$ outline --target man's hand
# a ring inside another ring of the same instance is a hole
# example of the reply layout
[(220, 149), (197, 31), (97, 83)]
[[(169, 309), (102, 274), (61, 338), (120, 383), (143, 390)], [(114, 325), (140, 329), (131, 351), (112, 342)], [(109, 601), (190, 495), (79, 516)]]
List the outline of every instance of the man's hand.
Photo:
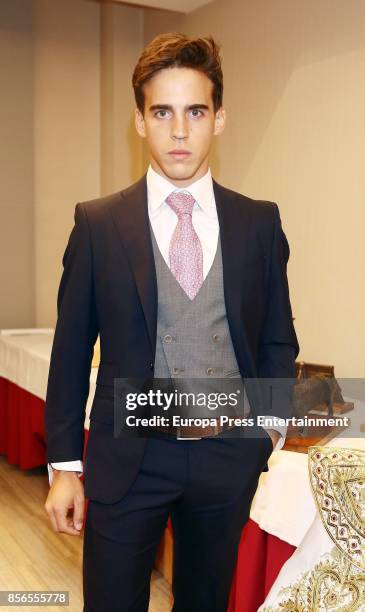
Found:
[[(71, 535), (80, 535), (83, 524), (84, 506), (85, 501), (84, 496), (84, 487), (76, 472), (54, 470), (53, 481), (45, 504), (45, 508), (51, 522), (54, 531), (64, 533)], [(71, 512), (72, 516), (67, 515)]]

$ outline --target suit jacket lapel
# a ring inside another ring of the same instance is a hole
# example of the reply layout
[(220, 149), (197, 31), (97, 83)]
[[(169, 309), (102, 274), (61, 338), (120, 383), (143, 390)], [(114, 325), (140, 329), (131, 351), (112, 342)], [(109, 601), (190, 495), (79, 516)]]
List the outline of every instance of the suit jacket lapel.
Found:
[(121, 193), (121, 200), (118, 205), (112, 208), (112, 213), (121, 240), (132, 269), (143, 310), (152, 350), (152, 355), (155, 355), (157, 323), (157, 285), (156, 274), (149, 222), (147, 200), (147, 189), (146, 174), (140, 180)]

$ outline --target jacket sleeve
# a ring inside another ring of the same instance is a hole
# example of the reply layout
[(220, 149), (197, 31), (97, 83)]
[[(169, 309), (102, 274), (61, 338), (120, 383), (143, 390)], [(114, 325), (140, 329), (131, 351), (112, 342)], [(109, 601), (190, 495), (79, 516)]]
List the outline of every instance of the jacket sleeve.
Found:
[(89, 392), (89, 380), (95, 342), (98, 334), (98, 326), (93, 279), (93, 265), (91, 239), (87, 216), (82, 204), (76, 204), (74, 216), (75, 223), (70, 235), (63, 257), (63, 271), (57, 297), (57, 320), (52, 348), (45, 407), (45, 420), (48, 462), (57, 462), (81, 460), (83, 452), (85, 408)]
[[(266, 310), (265, 320), (259, 343), (258, 366), (258, 374), (266, 393), (266, 397), (270, 397), (270, 413), (276, 416), (290, 416), (292, 409), (291, 401), (293, 385), (295, 381), (295, 360), (299, 352), (299, 346), (293, 323), (287, 275), (287, 267), (290, 251), (287, 239), (282, 227), (278, 205), (273, 203), (274, 214)], [(274, 382), (272, 379), (281, 379)]]

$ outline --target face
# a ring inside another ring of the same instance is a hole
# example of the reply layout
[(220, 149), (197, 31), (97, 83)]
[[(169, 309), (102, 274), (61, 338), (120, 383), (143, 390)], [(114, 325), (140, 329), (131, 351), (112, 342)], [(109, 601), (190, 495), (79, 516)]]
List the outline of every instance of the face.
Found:
[(161, 70), (144, 85), (145, 102), (144, 115), (136, 108), (135, 115), (136, 129), (141, 137), (146, 138), (152, 169), (179, 187), (185, 187), (201, 177), (207, 172), (209, 165), (209, 154), (214, 136), (223, 132), (225, 121), (225, 112), (222, 107), (215, 113), (212, 98), (213, 84), (205, 74), (193, 69), (182, 67), (174, 67)]

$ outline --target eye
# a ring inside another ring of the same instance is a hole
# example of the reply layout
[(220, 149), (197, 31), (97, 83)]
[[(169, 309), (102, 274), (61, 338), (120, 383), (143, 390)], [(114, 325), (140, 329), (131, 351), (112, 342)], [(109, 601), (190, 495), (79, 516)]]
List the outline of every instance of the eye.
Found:
[(203, 111), (200, 109), (193, 109), (192, 108), (191, 113), (194, 118), (197, 118), (204, 115)]
[(161, 118), (165, 118), (167, 116), (168, 112), (166, 109), (160, 109), (162, 110), (158, 110), (155, 114), (156, 117)]

